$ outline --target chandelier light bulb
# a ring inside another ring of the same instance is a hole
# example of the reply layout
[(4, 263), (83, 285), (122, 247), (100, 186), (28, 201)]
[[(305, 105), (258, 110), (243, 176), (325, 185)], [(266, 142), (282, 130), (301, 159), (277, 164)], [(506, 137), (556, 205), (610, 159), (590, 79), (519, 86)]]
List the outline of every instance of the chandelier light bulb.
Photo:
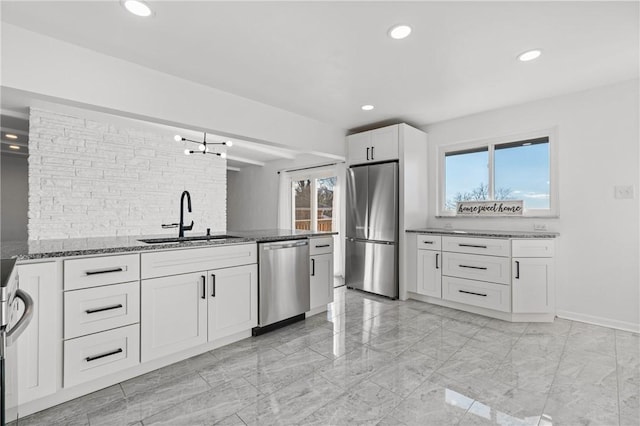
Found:
[(184, 152), (185, 155), (190, 155), (191, 153), (192, 152), (188, 149), (185, 149)]
[(198, 148), (199, 148), (199, 150), (204, 152), (206, 148), (207, 147), (203, 144), (200, 144)]
[(218, 155), (222, 158), (226, 158), (227, 156), (228, 155), (224, 152), (223, 152)]
[(180, 135), (176, 135), (175, 134), (174, 139), (176, 142), (180, 142), (182, 141), (182, 137)]
[(234, 143), (230, 140), (229, 140), (225, 142), (225, 145), (231, 147), (233, 144)]

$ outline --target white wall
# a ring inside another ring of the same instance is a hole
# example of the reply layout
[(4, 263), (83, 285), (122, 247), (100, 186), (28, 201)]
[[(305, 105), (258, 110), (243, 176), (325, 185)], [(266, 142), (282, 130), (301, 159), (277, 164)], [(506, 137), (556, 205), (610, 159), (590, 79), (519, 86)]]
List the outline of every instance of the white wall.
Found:
[(27, 218), (28, 204), (27, 200), (28, 182), (28, 171), (27, 156), (8, 153), (0, 154), (1, 163), (0, 167), (1, 175), (0, 179), (1, 185), (0, 193), (1, 195), (1, 208), (0, 221), (1, 225), (0, 240), (5, 241), (22, 241), (27, 239)]
[(300, 115), (198, 84), (32, 32), (3, 22), (1, 28), (2, 57), (1, 66), (3, 87), (32, 93), (51, 101), (185, 128), (204, 130), (222, 135), (293, 147), (301, 150), (343, 155), (344, 130)]
[[(448, 222), (458, 229), (488, 229), (533, 230), (533, 223), (546, 223), (550, 230), (561, 232), (557, 244), (557, 308), (559, 316), (640, 331), (639, 227), (640, 223), (639, 202), (639, 82), (634, 80), (613, 85), (433, 124), (424, 128), (429, 134), (429, 207), (429, 227), (441, 227)], [(458, 142), (527, 132), (557, 126), (559, 147), (559, 219), (488, 218), (476, 219), (436, 219), (436, 179), (437, 147)], [(614, 199), (614, 185), (635, 185), (635, 199)]]
[(182, 190), (189, 190), (192, 200), (192, 213), (185, 213), (185, 223), (195, 222), (194, 231), (204, 232), (207, 227), (214, 232), (224, 232), (226, 227), (226, 160), (214, 155), (183, 155), (183, 146), (173, 141), (173, 132), (158, 133), (86, 118), (32, 108), (30, 112), (29, 199), (29, 239), (43, 239), (177, 233), (177, 230), (162, 230), (161, 224), (179, 222), (179, 201)]

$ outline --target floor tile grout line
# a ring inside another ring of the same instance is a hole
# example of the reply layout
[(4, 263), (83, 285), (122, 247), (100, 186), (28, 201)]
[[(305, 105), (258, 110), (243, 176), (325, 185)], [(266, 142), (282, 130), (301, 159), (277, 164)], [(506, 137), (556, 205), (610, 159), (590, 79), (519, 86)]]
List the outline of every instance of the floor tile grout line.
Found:
[(618, 408), (618, 424), (620, 425), (622, 420), (621, 405), (622, 407), (621, 400), (620, 374), (620, 368), (618, 360), (617, 342), (617, 338), (618, 338), (617, 334), (614, 329), (614, 348), (616, 368), (615, 367), (616, 381), (617, 396)]
[(563, 348), (558, 359), (558, 363), (554, 373), (554, 376), (549, 387), (548, 391), (546, 392), (546, 396), (542, 414), (538, 422), (538, 426), (545, 415), (545, 411), (546, 411), (549, 400), (549, 398), (554, 386), (560, 366), (564, 357), (568, 340), (570, 335), (573, 328), (574, 322), (571, 320), (569, 329), (565, 337)]

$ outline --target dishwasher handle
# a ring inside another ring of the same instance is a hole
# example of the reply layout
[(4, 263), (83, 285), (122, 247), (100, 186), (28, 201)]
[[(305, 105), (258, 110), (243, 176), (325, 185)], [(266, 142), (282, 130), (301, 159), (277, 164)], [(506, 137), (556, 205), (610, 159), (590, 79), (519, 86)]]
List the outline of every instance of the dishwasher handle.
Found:
[(289, 241), (269, 243), (263, 243), (262, 250), (274, 250), (290, 248), (308, 246), (308, 240), (307, 239), (299, 241)]

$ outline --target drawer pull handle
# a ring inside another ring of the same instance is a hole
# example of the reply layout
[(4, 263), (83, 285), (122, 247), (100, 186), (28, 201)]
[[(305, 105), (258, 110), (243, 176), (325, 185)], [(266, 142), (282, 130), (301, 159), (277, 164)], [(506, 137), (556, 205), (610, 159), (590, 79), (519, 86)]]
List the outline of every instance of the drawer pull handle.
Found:
[(212, 282), (212, 292), (211, 296), (214, 297), (216, 297), (216, 276), (215, 274), (211, 274)]
[(434, 244), (434, 242), (432, 241), (423, 241), (423, 244)]
[(118, 272), (122, 272), (125, 270), (121, 267), (117, 267), (119, 268), (114, 268), (99, 270), (87, 271), (84, 273), (88, 276), (100, 274), (111, 273)]
[(464, 265), (460, 264), (459, 267), (464, 268), (474, 269), (481, 270), (486, 270), (489, 268), (485, 267), (480, 267), (476, 266)]
[(110, 356), (118, 354), (123, 352), (123, 348), (119, 348), (119, 349), (106, 353), (99, 355), (88, 357), (85, 358), (86, 362), (90, 362), (93, 361)]
[(515, 261), (516, 267), (516, 274), (515, 279), (519, 279), (520, 277), (520, 263), (519, 261)]
[(111, 306), (101, 308), (85, 310), (86, 314), (90, 314), (97, 313), (110, 310), (118, 309), (123, 307), (123, 305), (122, 304), (119, 304)]
[(463, 290), (457, 290), (461, 293), (463, 293), (473, 295), (485, 297), (488, 295), (486, 294), (471, 292)]
[(323, 245), (317, 245), (314, 247), (319, 248), (323, 248), (330, 247), (330, 244), (325, 244)]
[(464, 244), (460, 243), (462, 244), (457, 244), (461, 247), (464, 247), (479, 248), (487, 249), (487, 246), (485, 245), (478, 245), (468, 244)]
[(204, 299), (206, 299), (206, 276), (202, 275), (201, 278), (202, 290), (202, 294), (201, 298)]
[(439, 269), (439, 253), (436, 253), (435, 260), (435, 268), (438, 269)]

